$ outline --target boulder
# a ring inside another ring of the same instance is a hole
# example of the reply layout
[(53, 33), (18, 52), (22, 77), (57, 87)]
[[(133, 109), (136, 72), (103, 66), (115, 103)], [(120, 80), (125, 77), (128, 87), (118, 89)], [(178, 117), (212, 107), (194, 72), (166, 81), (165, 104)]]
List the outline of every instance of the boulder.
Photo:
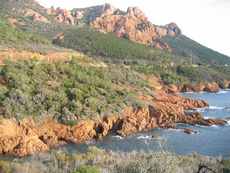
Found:
[(129, 107), (124, 110), (122, 114), (122, 119), (120, 123), (120, 127), (117, 133), (122, 136), (126, 136), (134, 133), (151, 129), (156, 128), (158, 127), (156, 121), (155, 117), (153, 115), (152, 109), (153, 110), (152, 106), (148, 106), (150, 107), (141, 108), (137, 108)]
[(42, 140), (41, 141), (38, 135), (31, 126), (32, 125), (28, 126), (26, 124), (22, 123), (18, 123), (18, 122), (14, 120), (10, 120), (3, 119), (0, 123), (0, 153), (3, 154), (9, 154), (18, 156), (22, 157), (23, 156), (29, 155), (34, 153), (47, 151), (49, 148), (48, 144), (47, 146)]
[(211, 83), (209, 83), (205, 85), (204, 91), (211, 92), (218, 92), (220, 89), (219, 85), (215, 82)]
[(189, 134), (194, 134), (198, 132), (193, 130), (194, 129), (189, 128), (185, 128), (183, 129), (184, 133)]
[(76, 125), (71, 128), (72, 134), (72, 142), (76, 143), (80, 143), (93, 139), (97, 136), (96, 129), (96, 125), (95, 121), (91, 120), (84, 120), (80, 122)]

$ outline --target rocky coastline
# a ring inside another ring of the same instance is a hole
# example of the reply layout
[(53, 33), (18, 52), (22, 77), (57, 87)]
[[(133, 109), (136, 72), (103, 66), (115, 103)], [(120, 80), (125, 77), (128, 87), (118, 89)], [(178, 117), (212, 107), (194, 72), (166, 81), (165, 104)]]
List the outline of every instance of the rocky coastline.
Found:
[(213, 93), (219, 92), (222, 89), (230, 89), (230, 81), (225, 80), (222, 82), (218, 82), (220, 83), (215, 82), (205, 83), (206, 82), (201, 83), (191, 84), (177, 85), (173, 85), (173, 84), (165, 86), (164, 89), (167, 93), (171, 93), (188, 92), (201, 92), (203, 91)]
[[(87, 119), (79, 121), (76, 125), (72, 126), (61, 124), (51, 119), (47, 119), (40, 122), (36, 122), (31, 118), (29, 118), (19, 121), (12, 119), (2, 119), (0, 122), (0, 154), (7, 155), (11, 155), (21, 157), (41, 152), (45, 152), (55, 147), (70, 143), (76, 143), (74, 144), (82, 143), (94, 139), (100, 139), (109, 134), (116, 134), (122, 136), (127, 136), (131, 134), (156, 128), (176, 128), (176, 123), (183, 123), (193, 125), (199, 124), (205, 126), (218, 125), (222, 125), (226, 124), (226, 121), (219, 119), (205, 119), (200, 113), (196, 112), (189, 113), (185, 110), (207, 107), (208, 103), (202, 100), (195, 100), (183, 97), (174, 93), (166, 93), (170, 90), (158, 90), (160, 91), (155, 91), (153, 96), (139, 98), (148, 103), (143, 107), (128, 107), (124, 109), (120, 115), (112, 115), (97, 119)], [(193, 132), (189, 129), (184, 129), (184, 132), (189, 134)]]

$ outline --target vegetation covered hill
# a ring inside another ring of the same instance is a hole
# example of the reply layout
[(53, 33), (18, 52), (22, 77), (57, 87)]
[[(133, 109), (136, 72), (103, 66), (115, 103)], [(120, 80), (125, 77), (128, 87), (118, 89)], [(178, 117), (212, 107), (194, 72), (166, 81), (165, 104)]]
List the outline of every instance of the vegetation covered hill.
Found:
[[(192, 82), (211, 81), (223, 81), (223, 79), (229, 79), (228, 73), (228, 68), (218, 63), (220, 65), (213, 65), (208, 63), (204, 64), (202, 58), (198, 59), (198, 63), (191, 62), (191, 58), (188, 56), (184, 56), (172, 53), (172, 52), (151, 48), (147, 46), (141, 44), (130, 42), (129, 40), (118, 38), (112, 33), (107, 33), (107, 34), (98, 32), (88, 27), (75, 27), (65, 31), (63, 39), (58, 39), (54, 40), (54, 43), (60, 46), (69, 48), (81, 51), (91, 56), (98, 57), (102, 60), (106, 62), (120, 64), (124, 64), (129, 65), (132, 69), (142, 73), (149, 74), (147, 75), (153, 74), (157, 76), (160, 76), (162, 80), (169, 84), (174, 83), (179, 84)], [(227, 57), (221, 57), (227, 61), (228, 61)]]
[(133, 105), (133, 106), (137, 105), (135, 89), (146, 92), (143, 88), (148, 87), (147, 82), (142, 79), (141, 75), (131, 70), (121, 66), (113, 66), (113, 65), (104, 67), (98, 66), (82, 66), (77, 58), (72, 59), (74, 60), (63, 62), (49, 63), (44, 61), (34, 60), (28, 60), (16, 62), (7, 62), (1, 69), (0, 76), (2, 80), (0, 87), (0, 96), (1, 114), (7, 117), (16, 117), (20, 119), (26, 116), (34, 115), (38, 117), (44, 115), (51, 115), (62, 121), (67, 122), (67, 120), (76, 120), (80, 118), (107, 115), (121, 111), (126, 106)]
[(0, 0), (1, 5), (0, 8), (0, 14), (1, 16), (14, 17), (18, 18), (23, 17), (27, 9), (30, 9), (42, 14), (43, 15), (47, 16), (45, 8), (40, 5), (39, 4), (37, 1), (33, 0)]
[(19, 29), (15, 28), (14, 28), (8, 24), (5, 20), (0, 18), (0, 44), (11, 44), (15, 46), (16, 46), (20, 44), (45, 44), (47, 45), (52, 43), (47, 39), (46, 38), (34, 33), (24, 32)]
[(173, 50), (173, 52), (179, 55), (183, 56), (190, 57), (192, 63), (196, 63), (209, 64), (221, 65), (230, 64), (230, 57), (227, 56), (208, 48), (198, 43), (183, 35), (180, 35), (174, 38), (170, 37), (166, 37), (162, 39), (167, 42)]
[[(8, 1), (4, 0), (0, 0), (1, 4), (0, 13), (3, 17), (0, 20), (0, 45), (6, 47), (13, 47), (17, 49), (23, 49), (36, 51), (40, 53), (43, 50), (50, 50), (57, 45), (61, 47), (72, 49), (82, 52), (93, 58), (106, 62), (106, 68), (91, 66), (91, 62), (87, 62), (88, 66), (79, 65), (79, 61), (74, 61), (75, 57), (70, 61), (51, 64), (47, 62), (30, 60), (26, 61), (5, 63), (6, 65), (2, 67), (0, 75), (4, 82), (1, 85), (0, 97), (1, 113), (7, 116), (21, 117), (27, 115), (39, 115), (47, 113), (59, 117), (64, 114), (89, 116), (92, 115), (102, 115), (113, 111), (118, 112), (125, 106), (132, 104), (141, 104), (135, 102), (136, 91), (146, 92), (149, 87), (145, 79), (146, 76), (158, 76), (165, 84), (176, 84), (181, 85), (187, 83), (209, 82), (216, 81), (220, 83), (225, 80), (230, 80), (230, 69), (223, 64), (228, 64), (229, 60), (227, 57), (204, 47), (184, 36), (180, 35), (176, 37), (168, 37), (164, 38), (173, 49), (173, 52), (149, 47), (150, 46), (132, 42), (128, 39), (116, 37), (114, 33), (105, 33), (99, 32), (93, 29), (86, 23), (70, 25), (55, 22), (52, 15), (46, 14), (46, 9), (42, 7), (33, 0), (12, 0)], [(24, 16), (24, 9), (31, 9), (47, 18), (48, 22), (33, 21), (30, 17)], [(90, 8), (87, 13), (87, 21), (91, 14), (97, 15), (97, 8), (102, 8), (98, 6)], [(14, 25), (8, 24), (11, 17), (16, 18), (16, 22), (22, 22), (23, 24)], [(63, 31), (63, 39), (52, 39), (56, 34)], [(192, 56), (194, 61), (190, 60)], [(70, 117), (70, 120), (75, 119)]]

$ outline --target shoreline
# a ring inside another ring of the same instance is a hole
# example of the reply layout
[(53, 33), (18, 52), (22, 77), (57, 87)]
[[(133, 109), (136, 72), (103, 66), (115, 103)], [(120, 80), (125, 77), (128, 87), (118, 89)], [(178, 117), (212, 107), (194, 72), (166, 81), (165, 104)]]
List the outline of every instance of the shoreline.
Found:
[[(187, 113), (186, 110), (190, 109), (207, 107), (208, 103), (201, 100), (195, 100), (172, 94), (168, 94), (163, 91), (157, 91), (153, 97), (140, 97), (144, 100), (149, 103), (147, 106), (134, 108), (135, 107), (128, 107), (119, 115), (114, 115), (95, 120), (90, 119), (82, 120), (77, 125), (71, 126), (61, 124), (51, 119), (47, 119), (40, 123), (35, 123), (31, 117), (18, 122), (16, 120), (2, 119), (0, 125), (0, 154), (21, 157), (42, 152), (46, 152), (53, 148), (70, 143), (74, 143), (76, 144), (83, 143), (92, 139), (101, 139), (110, 134), (116, 134), (122, 136), (127, 136), (138, 132), (142, 132), (157, 128), (175, 128), (177, 123), (181, 123), (193, 125), (202, 125), (206, 126), (217, 125), (223, 125), (227, 123), (225, 120), (217, 119), (207, 119), (197, 112), (191, 113)], [(189, 134), (193, 133), (192, 129), (184, 129), (184, 132)]]
[(177, 93), (196, 92), (195, 93), (201, 92), (216, 93), (222, 90), (229, 89), (230, 89), (230, 81), (224, 80), (224, 81), (220, 83), (216, 82), (206, 82), (194, 84), (190, 84), (176, 85), (172, 84), (165, 86), (164, 85), (164, 90), (168, 93), (174, 94)]

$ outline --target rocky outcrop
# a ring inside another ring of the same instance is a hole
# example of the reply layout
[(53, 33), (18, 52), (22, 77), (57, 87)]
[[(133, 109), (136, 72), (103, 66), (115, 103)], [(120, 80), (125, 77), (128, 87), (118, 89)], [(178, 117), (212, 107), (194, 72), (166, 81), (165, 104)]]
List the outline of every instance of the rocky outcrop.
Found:
[(189, 134), (195, 134), (199, 132), (192, 130), (194, 129), (187, 128), (185, 128), (183, 129), (184, 133)]
[(218, 92), (220, 89), (219, 85), (215, 82), (211, 83), (209, 83), (205, 86), (204, 91), (211, 92)]
[[(72, 25), (76, 25), (82, 22), (88, 24), (99, 31), (104, 33), (109, 32), (113, 32), (118, 37), (122, 38), (126, 38), (132, 41), (150, 46), (155, 48), (171, 50), (170, 46), (164, 41), (160, 38), (167, 36), (175, 37), (181, 34), (181, 30), (175, 23), (171, 23), (167, 25), (163, 26), (158, 26), (151, 23), (143, 12), (137, 7), (128, 7), (127, 11), (123, 11), (108, 4), (86, 8), (77, 8), (70, 11), (66, 9), (52, 7), (46, 10), (47, 15), (53, 16), (56, 22), (63, 24)], [(25, 14), (33, 17), (33, 21), (40, 21), (47, 22), (47, 19), (43, 16), (35, 12), (30, 10)]]
[(222, 89), (229, 89), (230, 87), (230, 81), (224, 80), (224, 81), (219, 83), (215, 82), (205, 83), (189, 84), (185, 84), (181, 86), (171, 84), (171, 85), (164, 86), (163, 89), (165, 91), (168, 93), (173, 93), (173, 94), (181, 92), (203, 92), (201, 91), (211, 92), (213, 93), (218, 92)]
[(50, 23), (50, 22), (46, 17), (35, 11), (31, 9), (26, 9), (24, 12), (24, 16), (29, 17), (31, 17), (34, 22), (37, 22)]
[[(46, 11), (48, 15), (50, 15), (54, 16), (56, 21), (59, 23), (73, 25), (75, 24), (75, 16), (72, 15), (71, 11), (67, 10), (68, 9), (64, 9), (57, 7), (59, 8), (50, 7), (52, 8), (47, 9), (47, 11)], [(79, 18), (79, 16), (76, 16), (76, 18)]]
[(136, 7), (129, 7), (126, 12), (122, 12), (117, 10), (110, 11), (109, 13), (105, 12), (100, 16), (90, 23), (91, 26), (102, 32), (114, 32), (116, 36), (120, 37), (127, 38), (132, 41), (148, 45), (154, 47), (162, 49), (170, 49), (170, 48), (167, 43), (164, 42), (159, 39), (161, 38), (168, 35), (174, 37), (182, 33), (181, 32), (181, 31), (175, 23), (172, 23), (165, 26), (158, 26), (154, 25), (150, 22), (148, 20), (144, 13), (138, 8)]
[(0, 139), (0, 153), (5, 154), (9, 154), (19, 156), (23, 156), (37, 152), (43, 152), (48, 150), (49, 149), (48, 145), (44, 144), (37, 134), (31, 127), (26, 124), (22, 123), (19, 123), (14, 120), (1, 120), (0, 125), (0, 130), (1, 134)]
[[(8, 120), (4, 119), (0, 121), (0, 154), (7, 154), (19, 156), (24, 156), (49, 150), (50, 148), (69, 143), (81, 143), (93, 139), (99, 139), (111, 133), (115, 133), (122, 136), (126, 136), (137, 132), (144, 131), (156, 128), (176, 128), (176, 123), (184, 123), (193, 125), (197, 124), (206, 126), (217, 125), (224, 125), (226, 121), (218, 119), (206, 119), (198, 112), (189, 113), (185, 110), (209, 106), (206, 102), (201, 100), (193, 100), (177, 95), (168, 94), (162, 91), (158, 91), (154, 96), (144, 97), (145, 96), (139, 98), (146, 102), (146, 106), (140, 107), (126, 107), (120, 115), (107, 116), (100, 119), (84, 120), (79, 121), (76, 125), (72, 126), (61, 124), (51, 119), (36, 123), (31, 119), (26, 119), (19, 122), (15, 120)], [(192, 130), (183, 130), (187, 133), (192, 133)]]
[(123, 118), (120, 120), (120, 124), (117, 133), (122, 136), (126, 136), (137, 132), (144, 131), (150, 129), (156, 128), (158, 127), (156, 118), (153, 117), (154, 113), (151, 111), (155, 109), (151, 106), (144, 108), (134, 108), (130, 107), (125, 109), (122, 114), (123, 114)]

